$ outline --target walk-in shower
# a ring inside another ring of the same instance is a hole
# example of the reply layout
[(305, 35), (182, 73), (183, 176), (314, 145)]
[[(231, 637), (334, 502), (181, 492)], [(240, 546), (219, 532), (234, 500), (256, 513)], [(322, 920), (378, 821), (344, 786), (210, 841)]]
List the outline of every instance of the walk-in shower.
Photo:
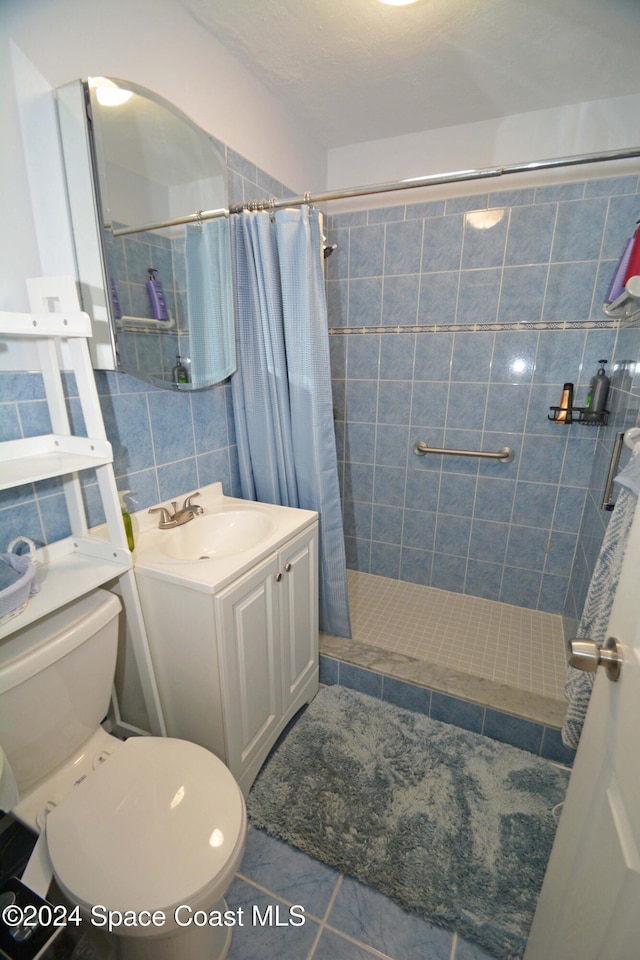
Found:
[[(602, 495), (616, 433), (637, 423), (640, 329), (606, 314), (601, 306), (613, 271), (640, 212), (638, 176), (616, 176), (613, 164), (611, 177), (328, 215), (327, 240), (338, 245), (326, 268), (335, 421), (348, 563), (353, 639), (322, 638), (326, 657), (385, 676), (414, 680), (433, 689), (558, 727), (565, 711), (563, 622), (576, 625), (609, 515), (602, 507)], [(549, 420), (549, 409), (558, 405), (565, 381), (573, 384), (576, 405), (583, 404), (600, 357), (608, 357), (612, 373), (607, 426)], [(514, 459), (500, 455), (509, 447)]]

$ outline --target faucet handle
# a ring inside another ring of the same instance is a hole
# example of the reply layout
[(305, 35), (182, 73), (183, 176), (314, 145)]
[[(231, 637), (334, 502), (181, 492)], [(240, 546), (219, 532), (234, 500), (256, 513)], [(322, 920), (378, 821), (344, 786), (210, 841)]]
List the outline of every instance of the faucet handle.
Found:
[(192, 509), (195, 514), (200, 514), (204, 512), (204, 508), (198, 504), (192, 504), (193, 498), (201, 495), (199, 491), (197, 491), (186, 497), (182, 509)]
[(160, 524), (167, 524), (171, 523), (173, 518), (167, 508), (163, 507), (159, 507), (155, 508), (151, 508), (147, 511), (151, 514), (154, 513), (161, 513)]

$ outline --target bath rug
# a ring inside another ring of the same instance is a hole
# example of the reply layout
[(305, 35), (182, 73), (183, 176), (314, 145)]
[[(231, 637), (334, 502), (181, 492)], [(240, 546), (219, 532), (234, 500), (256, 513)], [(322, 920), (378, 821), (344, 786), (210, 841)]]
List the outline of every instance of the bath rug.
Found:
[(556, 821), (551, 809), (563, 801), (567, 784), (567, 772), (532, 754), (337, 685), (322, 689), (275, 749), (258, 776), (248, 797), (249, 818), (254, 825), (393, 898), (404, 908), (477, 943), (496, 957), (512, 960), (522, 956), (555, 833)]

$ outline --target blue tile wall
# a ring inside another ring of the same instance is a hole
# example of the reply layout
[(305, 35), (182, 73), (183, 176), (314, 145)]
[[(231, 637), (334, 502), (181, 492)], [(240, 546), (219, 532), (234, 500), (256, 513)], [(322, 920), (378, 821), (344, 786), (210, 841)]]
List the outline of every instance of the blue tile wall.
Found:
[[(624, 243), (640, 215), (639, 178), (631, 176), (340, 214), (328, 218), (329, 242), (339, 245), (327, 262), (327, 288), (336, 428), (349, 566), (354, 569), (556, 613), (579, 606), (607, 520), (586, 520), (591, 488), (598, 486), (591, 474), (598, 446), (609, 447), (616, 423), (637, 413), (637, 362), (640, 357), (640, 334), (621, 330), (603, 314), (601, 303)], [(546, 419), (566, 380), (575, 383), (577, 404), (582, 403), (600, 356), (615, 361), (612, 396), (624, 412), (606, 428), (555, 424)], [(418, 438), (435, 447), (492, 451), (509, 445), (516, 455), (511, 463), (439, 455), (415, 456), (411, 449)], [(631, 386), (623, 384), (622, 360), (631, 361)], [(575, 582), (570, 579), (575, 558), (580, 557)]]
[[(575, 636), (599, 550), (611, 513), (601, 507), (616, 435), (640, 423), (640, 326), (629, 326), (620, 330), (611, 367), (611, 388), (608, 405), (611, 412), (607, 427), (599, 431), (589, 484), (564, 612), (564, 630), (566, 638)], [(630, 456), (630, 451), (623, 447), (620, 463), (620, 468), (624, 466)], [(618, 490), (614, 484), (612, 500), (615, 501)]]
[[(152, 308), (146, 284), (149, 268), (154, 268), (162, 285), (168, 309), (173, 321), (171, 326), (154, 328), (151, 336), (149, 330), (122, 329), (118, 330), (118, 340), (122, 355), (128, 359), (128, 371), (134, 373), (138, 370), (145, 376), (152, 376), (170, 381), (177, 354), (187, 359), (190, 355), (188, 328), (186, 317), (186, 276), (184, 252), (184, 237), (169, 238), (152, 232), (114, 238), (110, 231), (105, 231), (105, 246), (107, 259), (117, 292), (121, 312), (124, 317), (152, 318)], [(114, 222), (115, 228), (126, 225)]]
[[(179, 394), (154, 388), (126, 374), (97, 372), (96, 377), (106, 430), (114, 452), (114, 468), (119, 489), (131, 491), (130, 509), (137, 510), (220, 479), (227, 495), (239, 495), (235, 439), (229, 383), (221, 384), (207, 391)], [(59, 479), (22, 486), (0, 493), (2, 541), (25, 534), (40, 545), (52, 542), (70, 534), (64, 497)], [(31, 373), (2, 373), (0, 377), (0, 397), (4, 439), (12, 439), (51, 431), (40, 375)], [(81, 476), (90, 525), (101, 523), (103, 518), (95, 475), (88, 471)], [(79, 403), (72, 377), (67, 386), (71, 415)]]
[[(600, 509), (601, 488), (616, 431), (637, 420), (640, 330), (617, 330), (603, 318), (599, 305), (623, 244), (640, 212), (637, 177), (623, 177), (528, 190), (497, 191), (483, 196), (412, 204), (327, 217), (327, 226), (338, 247), (326, 264), (334, 397), (349, 567), (578, 617), (608, 518)], [(138, 509), (220, 478), (228, 494), (240, 493), (229, 383), (199, 393), (173, 395), (126, 375), (98, 373), (98, 383), (108, 436), (114, 447), (118, 487), (132, 490), (132, 507)], [(5, 492), (0, 500), (2, 524), (8, 538), (20, 532), (43, 544), (67, 535), (68, 525), (60, 483), (49, 482)], [(566, 378), (575, 382), (580, 397), (601, 355), (613, 358), (612, 416), (609, 428), (559, 427), (545, 419)], [(48, 416), (40, 378), (26, 372), (0, 376), (1, 439), (47, 432)], [(216, 140), (228, 164), (231, 203), (266, 195), (284, 197), (292, 191)], [(168, 299), (180, 325), (182, 282), (165, 260), (173, 252), (159, 244), (140, 253), (130, 240), (118, 248), (128, 270), (141, 258), (164, 268)], [(495, 449), (508, 443), (517, 455), (511, 464), (411, 454), (416, 439), (458, 448)], [(561, 305), (573, 267), (580, 270), (581, 309)], [(96, 482), (83, 477), (91, 522), (100, 522)], [(138, 277), (139, 291), (125, 290), (122, 308), (132, 311), (146, 293)], [(72, 418), (80, 418), (74, 383), (67, 390)]]
[(320, 655), (320, 683), (327, 685), (338, 684), (392, 703), (399, 707), (427, 715), (433, 719), (460, 727), (492, 738), (562, 764), (571, 765), (576, 752), (562, 745), (560, 729), (515, 716), (428, 688), (424, 686), (399, 679), (342, 661), (336, 658)]

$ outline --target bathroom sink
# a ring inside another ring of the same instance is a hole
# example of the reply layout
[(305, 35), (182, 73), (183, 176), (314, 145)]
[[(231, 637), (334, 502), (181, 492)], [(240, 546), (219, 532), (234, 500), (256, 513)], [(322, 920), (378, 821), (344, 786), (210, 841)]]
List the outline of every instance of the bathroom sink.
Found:
[[(268, 503), (224, 496), (221, 482), (217, 481), (212, 484), (201, 486), (199, 490), (180, 494), (173, 498), (180, 504), (188, 497), (205, 511), (185, 523), (175, 527), (160, 530), (157, 513), (144, 509), (132, 515), (135, 540), (134, 564), (137, 574), (174, 583), (185, 583), (195, 590), (209, 593), (217, 591), (275, 551), (303, 527), (317, 521), (316, 512)], [(155, 505), (154, 510), (163, 506), (173, 513), (173, 501)]]
[(273, 521), (269, 513), (257, 506), (229, 508), (199, 516), (184, 525), (162, 532), (157, 545), (160, 552), (173, 560), (192, 561), (234, 555), (254, 548), (271, 535), (273, 527)]

